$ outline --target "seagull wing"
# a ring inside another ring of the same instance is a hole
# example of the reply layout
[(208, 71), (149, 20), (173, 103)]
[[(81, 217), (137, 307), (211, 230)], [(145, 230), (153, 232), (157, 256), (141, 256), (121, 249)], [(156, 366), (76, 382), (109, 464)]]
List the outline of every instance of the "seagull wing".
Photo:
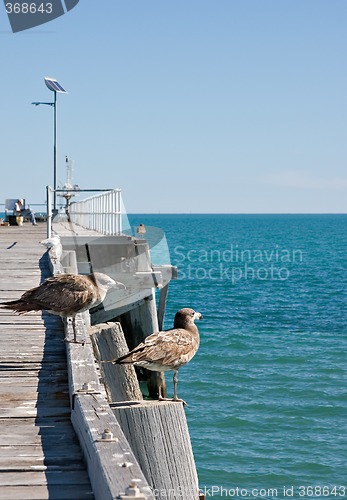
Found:
[(33, 305), (32, 310), (38, 310), (42, 309), (60, 314), (69, 316), (81, 311), (86, 310), (98, 300), (98, 290), (88, 279), (83, 276), (76, 275), (62, 274), (47, 279), (43, 284), (24, 293), (19, 301)]
[(184, 329), (173, 329), (154, 333), (147, 337), (144, 342), (140, 344), (128, 354), (118, 360), (124, 363), (130, 362), (137, 363), (146, 362), (150, 363), (161, 364), (167, 366), (175, 366), (184, 364), (190, 360), (198, 349), (199, 343), (199, 336), (194, 336), (188, 331)]

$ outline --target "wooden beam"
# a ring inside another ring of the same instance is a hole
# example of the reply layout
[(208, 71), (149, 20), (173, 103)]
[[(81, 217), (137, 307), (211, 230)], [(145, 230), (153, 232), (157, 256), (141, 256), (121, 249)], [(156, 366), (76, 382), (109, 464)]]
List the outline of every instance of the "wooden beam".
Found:
[(113, 411), (149, 484), (153, 485), (155, 491), (165, 492), (165, 497), (159, 496), (159, 498), (180, 498), (188, 500), (199, 500), (198, 479), (183, 404), (175, 402), (167, 402), (145, 401), (138, 404), (125, 402), (111, 405)]
[(76, 395), (74, 411), (72, 413), (72, 422), (84, 451), (90, 479), (96, 500), (111, 500), (122, 497), (131, 484), (135, 484), (140, 493), (136, 496), (139, 500), (154, 499), (152, 492), (122, 431), (115, 417), (103, 396), (96, 394)]
[(159, 331), (162, 331), (163, 329), (165, 314), (167, 297), (168, 295), (168, 291), (169, 285), (167, 284), (160, 290), (159, 294), (158, 315), (158, 325)]
[(143, 399), (134, 368), (132, 365), (115, 365), (111, 363), (106, 363), (103, 361), (109, 361), (117, 358), (127, 353), (128, 349), (120, 323), (105, 323), (91, 327), (89, 331), (96, 358), (99, 362), (101, 373), (106, 390), (109, 402), (139, 400)]

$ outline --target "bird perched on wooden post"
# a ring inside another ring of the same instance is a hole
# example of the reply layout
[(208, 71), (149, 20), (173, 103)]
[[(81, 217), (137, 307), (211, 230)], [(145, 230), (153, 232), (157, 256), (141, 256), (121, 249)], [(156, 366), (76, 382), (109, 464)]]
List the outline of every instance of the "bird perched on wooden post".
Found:
[[(105, 274), (96, 272), (88, 275), (62, 274), (47, 278), (42, 284), (25, 292), (19, 299), (7, 302), (1, 303), (0, 307), (12, 310), (20, 314), (24, 314), (31, 311), (35, 311), (44, 310), (51, 314), (63, 317), (72, 317), (74, 327), (75, 318), (77, 314), (88, 310), (98, 305), (105, 299), (107, 292), (110, 288), (125, 288), (124, 284), (115, 281)], [(76, 334), (74, 329), (74, 340), (76, 343)]]
[[(193, 321), (203, 319), (202, 314), (190, 308), (183, 308), (176, 313), (174, 320), (174, 328), (164, 331), (156, 332), (150, 335), (141, 343), (127, 354), (122, 356), (117, 359), (111, 361), (115, 364), (123, 364), (130, 363), (147, 369), (153, 371), (174, 371), (173, 381), (174, 387), (174, 396), (172, 401), (178, 401), (186, 405), (185, 401), (178, 398), (177, 393), (178, 373), (178, 369), (190, 361), (196, 353), (198, 349), (200, 340), (198, 328)], [(160, 401), (164, 399), (159, 396)]]

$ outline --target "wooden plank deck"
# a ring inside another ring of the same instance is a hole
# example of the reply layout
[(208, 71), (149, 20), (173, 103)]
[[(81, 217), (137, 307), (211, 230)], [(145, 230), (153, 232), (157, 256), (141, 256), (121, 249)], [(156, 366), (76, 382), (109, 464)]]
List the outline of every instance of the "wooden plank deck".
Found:
[[(94, 499), (79, 443), (71, 423), (67, 372), (63, 325), (59, 317), (38, 313), (19, 316), (12, 312), (0, 309), (0, 336), (1, 340), (0, 363), (0, 500)], [(38, 285), (50, 273), (43, 246), (38, 243), (46, 237), (46, 226), (25, 224), (21, 227), (0, 227), (0, 302), (17, 298), (28, 288)]]

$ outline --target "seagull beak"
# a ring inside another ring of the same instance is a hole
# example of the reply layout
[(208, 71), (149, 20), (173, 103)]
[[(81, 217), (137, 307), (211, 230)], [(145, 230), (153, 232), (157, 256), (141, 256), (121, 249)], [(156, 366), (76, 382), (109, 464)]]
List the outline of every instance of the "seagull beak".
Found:
[(194, 319), (198, 320), (202, 320), (203, 319), (203, 315), (201, 313), (197, 312), (195, 312)]
[(126, 288), (126, 287), (123, 283), (115, 281), (113, 285), (112, 283), (112, 288), (122, 289), (125, 290)]

